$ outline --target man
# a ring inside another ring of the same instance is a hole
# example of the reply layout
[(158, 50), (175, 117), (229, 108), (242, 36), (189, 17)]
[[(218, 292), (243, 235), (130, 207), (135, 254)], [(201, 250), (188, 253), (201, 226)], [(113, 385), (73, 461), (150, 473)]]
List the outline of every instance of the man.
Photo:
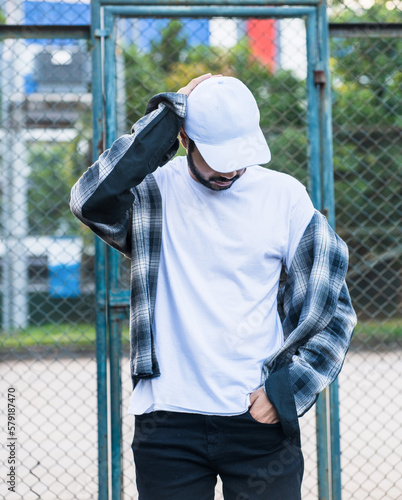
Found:
[[(347, 266), (347, 249), (319, 212), (315, 211), (304, 187), (292, 177), (258, 166), (270, 161), (270, 152), (259, 125), (259, 109), (249, 89), (236, 78), (206, 75), (195, 79), (176, 93), (159, 94), (150, 100), (144, 117), (135, 124), (131, 135), (120, 137), (79, 180), (71, 192), (71, 208), (74, 214), (109, 244), (132, 260), (131, 348), (131, 370), (134, 388), (128, 411), (136, 416), (133, 446), (139, 500), (212, 500), (217, 474), (222, 480), (225, 500), (299, 499), (303, 469), (298, 420), (314, 403), (319, 392), (333, 381), (341, 369), (355, 323), (355, 316), (344, 280)], [(178, 135), (188, 155), (172, 159), (178, 148)], [(287, 281), (277, 294), (282, 266), (287, 272)]]

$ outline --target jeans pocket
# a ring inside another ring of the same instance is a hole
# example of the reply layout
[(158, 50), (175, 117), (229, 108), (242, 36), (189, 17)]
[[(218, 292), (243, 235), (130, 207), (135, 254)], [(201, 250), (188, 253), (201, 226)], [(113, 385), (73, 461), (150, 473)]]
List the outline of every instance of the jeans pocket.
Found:
[(268, 428), (277, 428), (281, 426), (281, 424), (280, 422), (272, 423), (267, 423), (261, 422), (255, 419), (251, 414), (250, 410), (246, 410), (248, 411), (245, 413), (251, 421), (261, 426), (264, 426)]

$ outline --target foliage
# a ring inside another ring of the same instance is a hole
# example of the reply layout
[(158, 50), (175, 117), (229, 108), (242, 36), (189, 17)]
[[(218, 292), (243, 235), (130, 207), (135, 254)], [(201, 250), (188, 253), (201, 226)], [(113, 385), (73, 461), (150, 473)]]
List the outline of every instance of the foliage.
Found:
[(330, 22), (341, 22), (345, 23), (360, 22), (376, 23), (395, 22), (399, 22), (400, 12), (400, 3), (398, 6), (398, 0), (372, 0), (372, 5), (368, 8), (363, 7), (363, 5), (369, 3), (361, 0), (352, 1), (340, 0), (329, 0), (328, 4), (329, 6), (329, 16)]
[[(8, 353), (12, 351), (17, 352), (23, 352), (28, 350), (32, 353), (37, 348), (49, 348), (58, 349), (62, 352), (71, 349), (83, 351), (95, 350), (96, 332), (94, 325), (85, 323), (75, 324), (65, 322), (56, 324), (52, 323), (48, 323), (38, 326), (30, 326), (23, 330), (13, 330), (12, 333), (0, 330), (0, 354), (4, 351)], [(127, 348), (129, 340), (129, 335), (128, 326), (124, 325), (122, 329), (122, 346)]]
[(37, 346), (51, 346), (56, 345), (60, 347), (77, 346), (95, 347), (95, 329), (93, 325), (82, 324), (76, 325), (69, 323), (56, 325), (52, 323), (39, 326), (32, 326), (22, 330), (14, 330), (11, 334), (0, 330), (0, 349), (12, 349), (17, 350), (25, 348), (33, 348)]
[(126, 98), (127, 112), (127, 130), (130, 130), (132, 124), (134, 123), (144, 115), (146, 105), (153, 92), (160, 92), (161, 84), (164, 80), (165, 74), (155, 60), (150, 57), (148, 53), (143, 53), (137, 49), (135, 45), (132, 45), (124, 51), (125, 67)]
[(183, 23), (177, 19), (173, 19), (168, 25), (168, 26), (161, 31), (161, 41), (152, 41), (150, 54), (152, 59), (157, 62), (163, 71), (167, 73), (172, 71), (175, 63), (179, 62), (182, 52), (186, 49), (188, 42), (188, 38), (183, 31)]
[(270, 146), (272, 158), (268, 166), (270, 169), (284, 172), (294, 176), (307, 186), (308, 182), (307, 176), (308, 172), (307, 149), (306, 131), (295, 127), (287, 127), (278, 132), (277, 134), (271, 135)]
[(68, 202), (71, 188), (89, 162), (90, 151), (81, 151), (87, 125), (77, 123), (77, 128), (84, 128), (84, 137), (81, 132), (72, 142), (45, 143), (41, 142), (31, 144), (29, 151), (29, 157), (30, 173), (28, 179), (28, 219), (30, 235), (39, 235), (44, 234), (51, 235), (78, 234), (80, 229), (80, 225), (70, 212)]
[[(400, 38), (374, 37), (361, 36), (355, 38), (333, 39), (331, 44), (333, 83), (334, 90), (333, 103), (333, 117), (335, 122), (347, 118), (355, 125), (379, 125), (383, 126), (392, 125), (402, 127), (402, 108), (401, 99), (402, 77), (402, 42)], [(391, 11), (379, 5), (375, 5), (358, 18), (360, 22), (369, 22), (373, 15), (379, 20), (386, 22), (398, 22), (399, 18), (397, 11)], [(350, 22), (352, 15), (349, 11), (336, 21)], [(378, 29), (374, 26), (366, 29), (372, 34)]]
[[(399, 156), (399, 141), (402, 123), (402, 42), (399, 38), (365, 37), (337, 39), (331, 40), (333, 90), (334, 161), (336, 177), (336, 191), (338, 202), (338, 220), (341, 225), (379, 224), (397, 224), (402, 214), (400, 208), (400, 186), (402, 182), (402, 175), (400, 169), (396, 168), (395, 161)], [(384, 21), (396, 21), (396, 13), (376, 5), (359, 18), (362, 22), (371, 20), (374, 15)], [(352, 13), (345, 13), (341, 21), (351, 20)]]
[[(95, 327), (91, 324), (74, 324), (68, 323), (56, 324), (52, 323), (39, 326), (31, 326), (24, 330), (14, 330), (11, 335), (10, 332), (0, 331), (0, 354), (3, 350), (8, 353), (28, 350), (31, 352), (36, 348), (41, 348), (57, 347), (62, 351), (70, 348), (86, 350), (92, 350), (95, 348), (96, 336)], [(380, 323), (372, 321), (359, 322), (356, 327), (353, 338), (353, 343), (360, 342), (366, 344), (376, 343), (380, 345), (385, 345), (389, 343), (400, 343), (402, 339), (402, 320), (395, 319), (386, 321)], [(122, 330), (122, 341), (123, 347), (128, 345), (129, 339), (129, 333), (128, 328), (125, 324)]]
[[(400, 167), (400, 141), (402, 122), (402, 41), (398, 38), (383, 37), (374, 31), (379, 27), (369, 25), (367, 29), (376, 37), (331, 38), (331, 63), (332, 69), (335, 191), (337, 228), (346, 240), (350, 250), (350, 261), (351, 291), (355, 307), (367, 317), (398, 316), (398, 276), (401, 270), (400, 222), (402, 218), (402, 201), (401, 197), (402, 171)], [(380, 4), (375, 4), (372, 8), (360, 13), (358, 22), (398, 22), (398, 11), (390, 11)], [(355, 12), (344, 12), (335, 21), (349, 22), (355, 21)]]

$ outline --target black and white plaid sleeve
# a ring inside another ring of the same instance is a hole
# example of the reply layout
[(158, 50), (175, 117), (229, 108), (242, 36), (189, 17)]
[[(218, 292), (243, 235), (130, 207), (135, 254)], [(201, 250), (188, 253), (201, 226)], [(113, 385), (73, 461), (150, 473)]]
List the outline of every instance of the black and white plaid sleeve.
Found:
[(315, 402), (319, 393), (334, 381), (342, 367), (356, 322), (356, 317), (345, 282), (348, 260), (347, 246), (331, 228), (323, 215), (316, 211), (299, 244), (285, 285), (278, 296), (278, 301), (282, 303), (282, 322), (284, 333), (284, 345), (271, 359), (266, 360), (263, 371), (267, 395), (276, 407), (283, 407), (284, 419), (291, 418), (292, 410), (294, 417), (303, 415)]
[(165, 93), (153, 97), (147, 106), (146, 115), (135, 124), (131, 135), (124, 135), (115, 141), (83, 175), (72, 188), (70, 199), (70, 208), (73, 214), (109, 244), (125, 254), (130, 255), (130, 212), (135, 201), (135, 187), (139, 185), (147, 175), (170, 160), (177, 151), (179, 145), (177, 137), (186, 112), (187, 96), (183, 94)]

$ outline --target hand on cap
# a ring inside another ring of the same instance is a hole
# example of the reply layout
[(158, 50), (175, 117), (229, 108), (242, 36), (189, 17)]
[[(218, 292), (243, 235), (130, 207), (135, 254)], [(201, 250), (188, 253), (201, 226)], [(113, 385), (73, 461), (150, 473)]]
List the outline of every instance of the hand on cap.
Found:
[[(184, 87), (178, 90), (177, 93), (187, 94), (185, 95), (189, 96), (190, 94), (198, 84), (205, 80), (210, 78), (213, 76), (211, 73), (207, 73), (209, 74), (205, 74), (193, 79), (193, 80)], [(214, 75), (215, 76), (222, 76), (220, 75)]]

